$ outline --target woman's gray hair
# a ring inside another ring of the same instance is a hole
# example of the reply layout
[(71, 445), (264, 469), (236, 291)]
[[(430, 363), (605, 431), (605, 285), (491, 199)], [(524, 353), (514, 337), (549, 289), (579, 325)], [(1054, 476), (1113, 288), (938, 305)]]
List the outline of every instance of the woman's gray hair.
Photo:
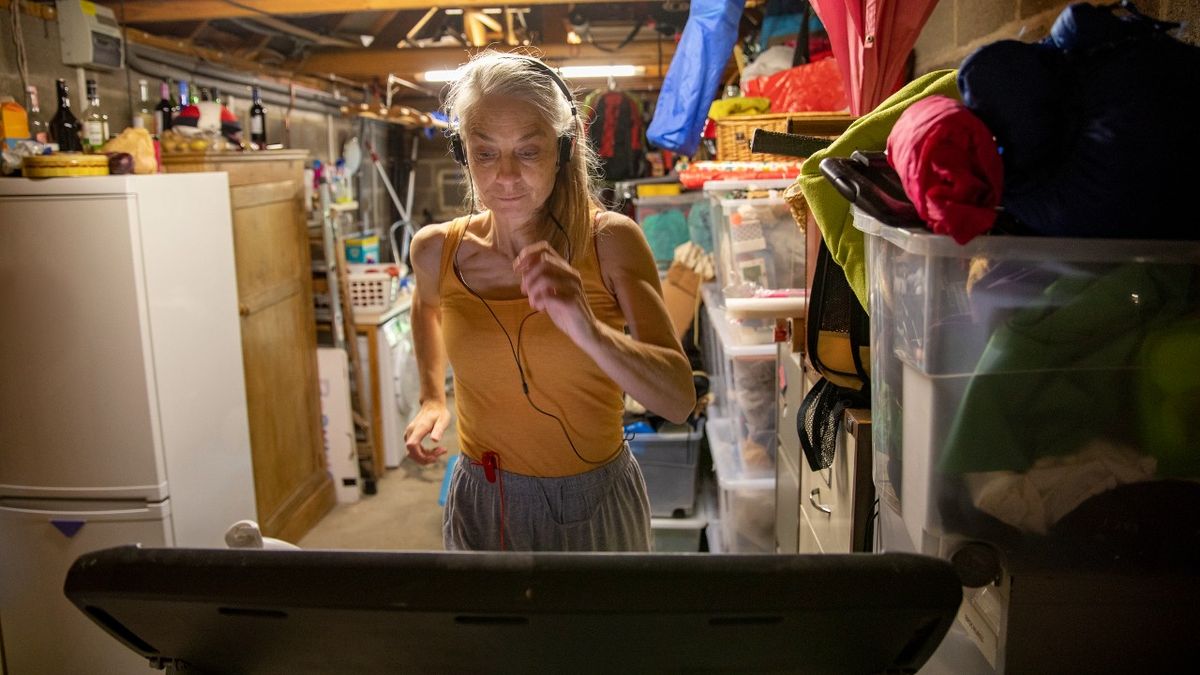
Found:
[[(535, 56), (504, 52), (489, 49), (479, 53), (459, 69), (458, 78), (450, 84), (445, 99), (444, 108), (453, 128), (461, 131), (469, 128), (481, 100), (488, 96), (509, 96), (531, 103), (544, 121), (559, 136), (570, 136), (575, 143), (570, 163), (557, 168), (556, 187), (547, 201), (547, 207), (567, 231), (573, 258), (587, 250), (591, 236), (591, 212), (600, 208), (597, 183), (598, 160), (590, 143), (581, 117), (572, 114), (570, 105), (551, 75), (534, 64)], [(474, 186), (467, 180), (467, 198), (472, 206), (475, 202)]]

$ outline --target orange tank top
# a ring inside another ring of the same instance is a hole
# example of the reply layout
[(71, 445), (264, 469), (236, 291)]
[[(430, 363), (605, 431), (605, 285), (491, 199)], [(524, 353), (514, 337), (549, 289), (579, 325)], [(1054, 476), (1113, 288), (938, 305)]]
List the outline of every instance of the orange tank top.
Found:
[[(577, 457), (557, 421), (536, 411), (524, 395), (512, 348), (518, 348), (533, 404), (558, 417), (579, 454), (590, 462), (602, 462), (613, 456), (622, 443), (623, 391), (588, 355), (554, 325), (546, 313), (534, 312), (527, 299), (485, 300), (508, 333), (513, 347), (482, 301), (467, 290), (454, 270), (454, 261), (470, 219), (466, 217), (452, 221), (444, 246), (440, 274), (443, 337), (454, 377), (457, 426), (462, 452), (477, 461), (487, 450), (498, 453), (502, 469), (530, 476), (557, 477), (579, 474), (599, 467)], [(626, 323), (615, 297), (606, 289), (601, 276), (594, 241), (576, 262), (592, 312), (602, 323), (621, 331)]]

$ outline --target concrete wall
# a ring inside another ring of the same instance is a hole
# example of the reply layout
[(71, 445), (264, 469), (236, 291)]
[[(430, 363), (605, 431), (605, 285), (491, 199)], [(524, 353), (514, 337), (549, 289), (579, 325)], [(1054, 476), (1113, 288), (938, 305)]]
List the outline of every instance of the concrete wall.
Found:
[[(327, 163), (336, 158), (346, 140), (355, 135), (372, 140), (385, 163), (393, 161), (387, 156), (389, 134), (404, 133), (400, 127), (379, 122), (346, 118), (299, 110), (293, 111), (285, 130), (285, 110), (280, 106), (268, 104), (268, 141), (286, 143), (288, 147), (309, 150), (310, 156)], [(30, 83), (38, 88), (43, 117), (48, 121), (56, 109), (55, 79), (65, 78), (70, 88), (73, 112), (78, 116), (86, 106), (85, 94), (78, 85), (77, 68), (62, 64), (57, 23), (23, 13), (20, 18), (29, 71)], [(110, 128), (114, 134), (131, 124), (131, 113), (138, 99), (138, 79), (148, 79), (151, 102), (159, 101), (159, 80), (126, 70), (116, 72), (88, 71), (85, 77), (97, 80), (102, 105), (110, 117)], [(386, 230), (394, 218), (390, 201), (373, 168), (364, 159), (359, 184), (359, 202), (365, 206), (361, 211), (364, 221), (373, 228)], [(23, 103), (24, 99), (7, 5), (0, 22), (0, 95), (9, 95)], [(248, 86), (222, 91), (222, 97), (247, 130), (249, 123), (250, 92)], [(330, 151), (331, 138), (334, 150), (332, 159)]]
[[(1019, 39), (1025, 41), (1036, 41), (1046, 36), (1056, 17), (1070, 2), (1059, 0), (940, 0), (923, 30), (915, 46), (915, 71), (917, 75), (944, 68), (955, 68), (969, 54), (980, 46), (1001, 39)], [(1157, 18), (1185, 23), (1177, 36), (1192, 44), (1200, 44), (1200, 0), (1137, 0), (1136, 4), (1141, 11)]]

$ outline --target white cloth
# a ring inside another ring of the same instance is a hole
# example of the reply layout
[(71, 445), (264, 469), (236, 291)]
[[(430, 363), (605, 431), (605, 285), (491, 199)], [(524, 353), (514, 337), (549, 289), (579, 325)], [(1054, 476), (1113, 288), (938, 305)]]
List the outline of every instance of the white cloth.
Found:
[(966, 482), (973, 502), (977, 508), (1020, 530), (1043, 535), (1057, 522), (1089, 498), (1121, 485), (1153, 479), (1156, 469), (1156, 460), (1124, 446), (1098, 439), (1092, 441), (1076, 454), (1040, 458), (1027, 472), (997, 471), (966, 474)]

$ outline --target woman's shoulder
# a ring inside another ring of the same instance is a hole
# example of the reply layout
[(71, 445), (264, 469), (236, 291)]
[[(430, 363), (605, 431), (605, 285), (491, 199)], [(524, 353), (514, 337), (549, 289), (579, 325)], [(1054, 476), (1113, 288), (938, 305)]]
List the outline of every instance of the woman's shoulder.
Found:
[(633, 220), (622, 213), (611, 211), (600, 211), (595, 217), (595, 234), (597, 251), (603, 261), (608, 258), (625, 258), (632, 252), (648, 246), (642, 228)]
[(425, 275), (436, 276), (439, 272), (445, 245), (453, 228), (458, 221), (452, 220), (447, 222), (425, 225), (416, 232), (411, 243), (411, 261), (415, 272), (419, 275)]

